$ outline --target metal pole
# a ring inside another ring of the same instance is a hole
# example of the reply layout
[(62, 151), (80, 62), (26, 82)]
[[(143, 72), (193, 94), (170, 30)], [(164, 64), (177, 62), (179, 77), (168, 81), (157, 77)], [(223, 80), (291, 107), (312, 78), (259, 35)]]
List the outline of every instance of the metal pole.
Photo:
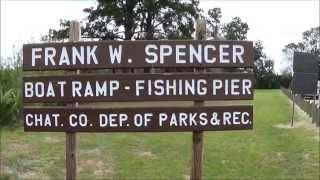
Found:
[(292, 108), (292, 114), (291, 123), (291, 127), (293, 127), (294, 116), (295, 108), (295, 95), (293, 91), (292, 93), (292, 105), (293, 103)]

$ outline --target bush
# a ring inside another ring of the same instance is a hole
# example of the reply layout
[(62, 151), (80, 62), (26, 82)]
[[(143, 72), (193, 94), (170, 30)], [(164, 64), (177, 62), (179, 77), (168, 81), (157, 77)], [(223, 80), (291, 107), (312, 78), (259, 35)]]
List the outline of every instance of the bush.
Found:
[(22, 83), (22, 78), (21, 74), (22, 74), (20, 63), (20, 57), (18, 54), (16, 61), (17, 63), (11, 66), (7, 66), (5, 67), (0, 65), (0, 129), (6, 126), (10, 126), (15, 125), (18, 120), (19, 115), (22, 103), (22, 99), (21, 95), (22, 87), (21, 89)]
[(18, 118), (17, 119), (19, 112), (19, 104), (18, 99), (16, 93), (14, 89), (11, 89), (7, 91), (5, 91), (2, 89), (0, 89), (0, 115), (1, 113), (0, 120), (0, 128), (4, 127), (5, 126), (10, 126), (16, 123)]
[(280, 83), (282, 87), (289, 88), (292, 78), (291, 74), (285, 73), (281, 75), (280, 78)]

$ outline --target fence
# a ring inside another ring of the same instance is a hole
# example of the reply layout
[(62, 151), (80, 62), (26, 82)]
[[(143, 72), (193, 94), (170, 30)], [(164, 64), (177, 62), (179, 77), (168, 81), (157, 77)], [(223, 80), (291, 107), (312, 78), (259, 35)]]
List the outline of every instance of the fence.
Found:
[[(317, 127), (318, 126), (320, 125), (320, 108), (319, 103), (318, 104), (313, 100), (305, 100), (305, 99), (302, 95), (298, 94), (295, 97), (295, 103), (304, 111), (312, 118), (312, 123), (316, 123)], [(292, 98), (292, 94), (290, 90), (289, 89), (281, 88), (282, 92), (287, 95), (291, 100)], [(319, 97), (320, 98), (318, 94), (318, 100), (319, 102)]]

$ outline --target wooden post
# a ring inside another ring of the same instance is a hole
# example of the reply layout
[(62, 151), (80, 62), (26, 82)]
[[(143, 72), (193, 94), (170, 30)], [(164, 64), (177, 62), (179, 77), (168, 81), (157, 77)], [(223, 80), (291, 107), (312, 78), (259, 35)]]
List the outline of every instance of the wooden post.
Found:
[[(76, 150), (77, 144), (76, 133), (74, 132), (67, 132), (66, 135), (66, 179), (69, 180), (75, 180), (76, 178), (76, 170), (77, 172), (76, 163)], [(73, 42), (81, 40), (80, 39), (80, 23), (77, 21), (72, 21), (70, 25), (69, 37), (69, 41)], [(79, 105), (77, 101), (75, 104), (68, 104), (69, 106), (76, 107), (76, 109)], [(80, 74), (80, 71), (78, 70), (77, 69), (76, 74)]]
[[(192, 156), (192, 165), (191, 180), (201, 180), (202, 176), (202, 169), (203, 149), (203, 132), (201, 131), (193, 131), (193, 136), (192, 141), (193, 139), (192, 151), (193, 149)], [(198, 19), (196, 23), (196, 39), (199, 40), (205, 40), (206, 38), (206, 24), (205, 19)], [(200, 107), (204, 106), (204, 101), (194, 101), (194, 107)], [(199, 69), (195, 69), (195, 72), (199, 72)]]

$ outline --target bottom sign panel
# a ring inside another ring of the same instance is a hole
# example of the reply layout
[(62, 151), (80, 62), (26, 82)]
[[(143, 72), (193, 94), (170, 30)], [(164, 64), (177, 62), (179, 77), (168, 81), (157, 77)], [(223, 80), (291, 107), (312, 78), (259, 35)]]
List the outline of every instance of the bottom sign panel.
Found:
[(183, 131), (198, 131), (196, 130), (207, 131), (240, 130), (249, 129), (253, 128), (253, 106), (220, 106), (218, 107), (202, 107), (198, 108), (194, 107), (168, 108), (132, 108), (110, 109), (100, 109), (80, 108), (76, 109), (72, 108), (25, 108), (23, 113), (24, 119), (24, 127), (25, 131), (54, 132), (160, 132)]

